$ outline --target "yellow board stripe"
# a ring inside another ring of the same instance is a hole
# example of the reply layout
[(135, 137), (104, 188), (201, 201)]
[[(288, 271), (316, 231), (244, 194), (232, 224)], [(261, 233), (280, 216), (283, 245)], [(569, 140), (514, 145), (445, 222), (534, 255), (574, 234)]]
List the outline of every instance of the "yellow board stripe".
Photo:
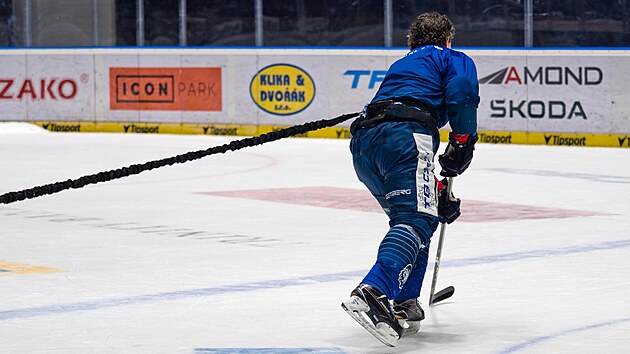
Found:
[[(630, 133), (626, 134), (599, 134), (577, 133), (552, 133), (530, 132), (496, 132), (482, 131), (478, 133), (479, 135), (479, 143), (510, 144), (539, 145), (562, 146), (577, 146), (600, 147), (609, 147), (626, 148), (630, 147)], [(448, 134), (447, 132), (442, 138)]]
[[(63, 122), (36, 121), (30, 122), (52, 132), (104, 132), (138, 134), (192, 134), (238, 136), (254, 136), (289, 127), (288, 126), (258, 125), (208, 124), (143, 123), (123, 122)], [(534, 132), (513, 132), (479, 131), (479, 143), (533, 145), (572, 146), (605, 147), (630, 148), (630, 132), (623, 134), (550, 133)], [(303, 134), (299, 137), (345, 139), (352, 137), (348, 127), (329, 127)], [(440, 131), (441, 141), (448, 141), (448, 131)]]
[(51, 273), (64, 272), (62, 270), (41, 266), (36, 266), (27, 264), (4, 261), (0, 260), (0, 276), (12, 275), (31, 274), (46, 274)]

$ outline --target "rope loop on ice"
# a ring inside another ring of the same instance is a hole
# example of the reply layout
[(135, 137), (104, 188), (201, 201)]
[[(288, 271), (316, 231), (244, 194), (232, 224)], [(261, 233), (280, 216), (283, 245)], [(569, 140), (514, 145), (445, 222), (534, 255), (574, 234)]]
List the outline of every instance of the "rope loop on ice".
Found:
[(359, 112), (342, 115), (338, 117), (309, 122), (274, 131), (257, 136), (233, 141), (224, 145), (212, 147), (204, 150), (193, 151), (183, 154), (159, 160), (150, 161), (145, 163), (132, 165), (113, 170), (101, 172), (74, 179), (38, 186), (20, 191), (10, 192), (0, 195), (0, 204), (8, 204), (26, 199), (32, 199), (45, 195), (57, 193), (64, 190), (81, 188), (85, 186), (138, 174), (142, 172), (162, 167), (195, 160), (211, 155), (255, 146), (300, 134), (336, 125), (359, 115)]

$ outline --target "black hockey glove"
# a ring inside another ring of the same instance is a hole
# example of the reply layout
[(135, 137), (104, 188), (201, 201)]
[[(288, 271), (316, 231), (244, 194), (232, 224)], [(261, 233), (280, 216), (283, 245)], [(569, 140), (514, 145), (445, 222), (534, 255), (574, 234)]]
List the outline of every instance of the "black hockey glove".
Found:
[(478, 139), (478, 136), (469, 134), (464, 135), (454, 134), (450, 131), (449, 136), (449, 142), (444, 153), (438, 157), (442, 169), (440, 174), (445, 177), (454, 177), (463, 173), (469, 166), (473, 157), (474, 146)]
[(445, 177), (442, 181), (436, 180), (438, 188), (438, 215), (440, 223), (447, 223), (449, 224), (456, 220), (461, 214), (460, 208), (461, 202), (460, 198), (455, 198), (452, 192), (447, 196), (448, 185), (448, 181)]

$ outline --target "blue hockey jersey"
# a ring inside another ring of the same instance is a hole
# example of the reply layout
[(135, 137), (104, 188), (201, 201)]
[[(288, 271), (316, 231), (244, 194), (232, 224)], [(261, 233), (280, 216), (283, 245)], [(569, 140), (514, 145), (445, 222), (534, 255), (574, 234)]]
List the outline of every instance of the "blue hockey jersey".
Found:
[(454, 134), (468, 134), (475, 133), (477, 128), (477, 109), (479, 102), (479, 90), (476, 67), (471, 58), (461, 52), (433, 45), (427, 45), (413, 50), (391, 65), (372, 102), (396, 98), (413, 98), (421, 101), (433, 108), (438, 118), (438, 127), (443, 127), (448, 121)]

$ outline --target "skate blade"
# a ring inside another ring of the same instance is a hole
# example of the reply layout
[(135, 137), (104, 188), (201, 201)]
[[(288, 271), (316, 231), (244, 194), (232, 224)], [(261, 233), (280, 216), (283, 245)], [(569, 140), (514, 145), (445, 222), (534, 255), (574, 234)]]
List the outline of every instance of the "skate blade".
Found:
[(398, 341), (399, 337), (395, 330), (387, 324), (382, 322), (377, 323), (375, 326), (365, 313), (369, 311), (369, 306), (361, 299), (353, 295), (349, 300), (342, 302), (341, 307), (357, 322), (376, 338), (384, 344), (391, 347), (395, 347)]
[(420, 321), (410, 321), (402, 319), (398, 319), (399, 324), (403, 327), (403, 332), (401, 337), (405, 337), (416, 333), (419, 332), (420, 326)]

